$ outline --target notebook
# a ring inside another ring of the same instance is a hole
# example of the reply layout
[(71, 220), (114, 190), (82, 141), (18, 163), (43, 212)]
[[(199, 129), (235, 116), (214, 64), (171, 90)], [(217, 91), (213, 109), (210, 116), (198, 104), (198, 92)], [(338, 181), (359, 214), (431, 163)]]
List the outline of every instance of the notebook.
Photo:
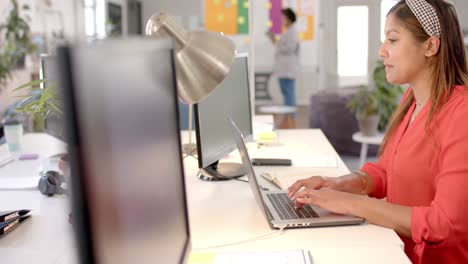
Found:
[(201, 252), (192, 252), (189, 258), (188, 264), (255, 264), (259, 263), (280, 264), (313, 264), (312, 257), (309, 251), (305, 250), (286, 250), (284, 251), (270, 251), (248, 252), (223, 253)]

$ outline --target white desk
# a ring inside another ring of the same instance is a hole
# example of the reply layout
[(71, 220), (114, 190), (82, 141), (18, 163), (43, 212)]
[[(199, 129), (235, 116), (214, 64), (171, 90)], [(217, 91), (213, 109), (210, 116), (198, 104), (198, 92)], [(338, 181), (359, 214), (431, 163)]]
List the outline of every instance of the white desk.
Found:
[[(13, 263), (18, 264), (28, 263), (42, 264), (71, 264), (76, 263), (75, 252), (73, 243), (72, 228), (68, 221), (69, 206), (67, 197), (63, 195), (48, 197), (44, 196), (37, 190), (0, 190), (0, 210), (10, 210), (22, 208), (32, 208), (32, 217), (0, 239), (0, 263), (7, 264)], [(39, 153), (40, 159), (33, 161), (14, 162), (0, 168), (0, 177), (35, 177), (39, 179), (38, 172), (39, 165), (47, 158), (55, 154), (62, 153), (65, 149), (65, 145), (60, 141), (46, 134), (26, 134), (24, 138), (24, 153)], [(1, 145), (0, 151), (6, 151), (6, 145)]]
[[(249, 187), (246, 183), (236, 181), (224, 182), (204, 182), (196, 178), (197, 161), (189, 156), (185, 161), (186, 180), (192, 241), (193, 248), (201, 248), (249, 239), (267, 234), (272, 232), (259, 210)], [(36, 189), (26, 191), (0, 191), (0, 210), (23, 208), (32, 208), (33, 217), (0, 240), (0, 249), (1, 263), (70, 264), (77, 263), (76, 255), (71, 226), (66, 219), (69, 211), (67, 196), (44, 197)], [(209, 251), (274, 250), (306, 248), (311, 251), (315, 264), (334, 263), (410, 263), (402, 249), (403, 243), (392, 230), (368, 224), (359, 226), (302, 229), (290, 230), (276, 237), (214, 249)], [(332, 147), (319, 130), (297, 130), (283, 131), (279, 130), (279, 140), (297, 152), (314, 155), (335, 153)], [(42, 134), (25, 135), (26, 151), (38, 153), (44, 158), (63, 151), (63, 143), (49, 136)], [(21, 171), (28, 175), (35, 175), (39, 161), (35, 161), (21, 166)], [(348, 170), (339, 158), (339, 168), (330, 169), (330, 174), (341, 174)], [(4, 177), (7, 167), (0, 168), (0, 177)]]
[[(248, 184), (238, 181), (216, 182), (205, 182), (196, 178), (197, 168), (197, 162), (193, 157), (189, 157), (184, 160), (186, 176), (186, 183), (193, 250), (246, 240), (268, 234), (272, 232), (256, 203)], [(403, 251), (403, 244), (394, 231), (374, 225), (366, 224), (357, 226), (315, 228), (291, 229), (276, 237), (207, 250), (212, 251), (268, 250), (297, 249), (305, 248), (311, 251), (315, 264), (326, 263), (410, 263)], [(329, 168), (329, 175), (339, 176), (349, 171), (320, 130), (310, 130), (278, 130), (280, 141), (289, 149), (304, 155), (328, 155), (333, 152), (338, 158), (338, 168)], [(271, 188), (267, 182), (260, 183)]]

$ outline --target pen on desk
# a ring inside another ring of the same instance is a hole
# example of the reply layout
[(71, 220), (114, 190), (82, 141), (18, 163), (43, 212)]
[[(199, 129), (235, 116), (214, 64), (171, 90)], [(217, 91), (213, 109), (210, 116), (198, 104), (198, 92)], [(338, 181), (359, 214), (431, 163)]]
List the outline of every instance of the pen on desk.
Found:
[(308, 251), (308, 255), (310, 260), (310, 264), (313, 264), (313, 259), (309, 249)]
[(12, 156), (10, 156), (0, 161), (0, 167), (4, 166), (9, 163), (15, 160), (14, 159)]
[(9, 232), (15, 228), (21, 223), (30, 217), (30, 215), (26, 215), (22, 216), (13, 220), (1, 223), (0, 224), (0, 237), (1, 237)]

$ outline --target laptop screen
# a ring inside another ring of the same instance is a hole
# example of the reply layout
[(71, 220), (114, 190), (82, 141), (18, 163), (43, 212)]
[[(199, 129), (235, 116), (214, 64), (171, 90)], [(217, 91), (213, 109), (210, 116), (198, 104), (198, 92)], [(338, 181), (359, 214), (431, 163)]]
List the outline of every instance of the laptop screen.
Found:
[(255, 198), (263, 213), (268, 222), (270, 217), (268, 217), (267, 210), (264, 203), (259, 186), (257, 177), (254, 171), (245, 143), (242, 132), (240, 130), (232, 119), (229, 119), (229, 123), (230, 123), (235, 142), (241, 157), (242, 163), (247, 174), (248, 180), (253, 193)]
[(74, 215), (82, 263), (177, 263), (182, 261), (188, 248), (189, 234), (178, 122), (176, 85), (171, 42), (151, 39), (118, 39), (102, 41), (88, 45), (78, 45), (60, 50), (64, 85), (67, 89), (66, 104), (69, 115), (66, 119), (69, 126)]

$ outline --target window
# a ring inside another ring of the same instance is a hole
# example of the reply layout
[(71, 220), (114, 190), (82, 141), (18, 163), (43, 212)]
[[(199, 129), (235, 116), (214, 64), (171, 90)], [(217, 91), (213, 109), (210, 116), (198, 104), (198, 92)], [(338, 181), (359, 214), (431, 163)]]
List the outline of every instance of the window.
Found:
[(84, 0), (85, 16), (85, 30), (86, 36), (94, 36), (105, 37), (105, 0)]
[(398, 1), (396, 0), (382, 0), (381, 3), (381, 42), (383, 43), (385, 40), (385, 23), (386, 17), (389, 11)]
[(367, 83), (368, 64), (369, 12), (367, 6), (339, 6), (338, 10), (337, 32), (338, 64), (339, 86), (346, 86)]

